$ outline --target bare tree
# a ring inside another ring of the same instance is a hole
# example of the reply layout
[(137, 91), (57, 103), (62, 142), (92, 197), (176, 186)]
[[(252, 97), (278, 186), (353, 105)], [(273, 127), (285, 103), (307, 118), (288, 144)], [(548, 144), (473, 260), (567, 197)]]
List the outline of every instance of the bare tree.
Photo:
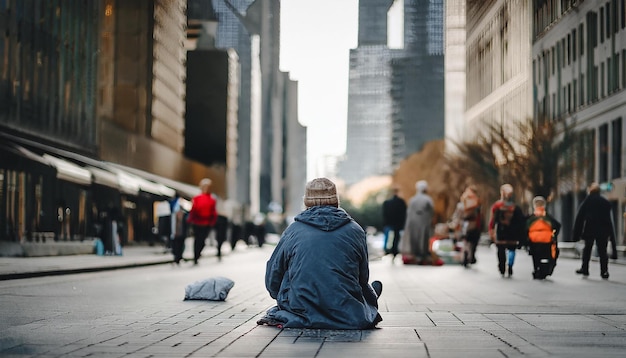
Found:
[(576, 150), (579, 135), (560, 122), (529, 119), (505, 126), (501, 124), (487, 125), (484, 132), (476, 139), (455, 144), (457, 151), (447, 157), (449, 165), (463, 180), (477, 185), (491, 198), (497, 197), (499, 185), (506, 182), (512, 184), (518, 193), (530, 193), (530, 195), (541, 195), (547, 198), (554, 194), (561, 179), (571, 177), (574, 169), (572, 156), (580, 156), (583, 150)]

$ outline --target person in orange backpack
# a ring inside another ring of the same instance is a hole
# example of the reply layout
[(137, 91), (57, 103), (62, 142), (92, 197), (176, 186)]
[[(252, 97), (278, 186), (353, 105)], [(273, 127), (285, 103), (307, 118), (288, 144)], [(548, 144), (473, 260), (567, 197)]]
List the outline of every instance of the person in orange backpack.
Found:
[(532, 201), (534, 210), (527, 220), (527, 232), (529, 251), (533, 260), (533, 279), (544, 279), (552, 274), (558, 257), (557, 237), (562, 225), (545, 211), (546, 199), (541, 196), (536, 196)]

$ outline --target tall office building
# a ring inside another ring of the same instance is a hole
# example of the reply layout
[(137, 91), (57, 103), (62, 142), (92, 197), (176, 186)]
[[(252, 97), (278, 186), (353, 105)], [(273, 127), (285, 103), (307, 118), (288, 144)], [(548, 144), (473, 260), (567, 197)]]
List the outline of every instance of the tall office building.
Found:
[(396, 166), (407, 156), (420, 150), (427, 141), (442, 138), (444, 134), (443, 79), (443, 1), (404, 0), (404, 49), (390, 49), (387, 45), (387, 13), (393, 1), (382, 1), (368, 0), (359, 2), (359, 26), (358, 47), (350, 51), (350, 63), (347, 138), (346, 154), (340, 164), (339, 175), (349, 186), (369, 176), (392, 174)]
[(444, 0), (404, 0), (404, 56), (396, 61), (393, 66), (394, 80), (394, 106), (400, 108), (394, 120), (396, 128), (394, 134), (393, 160), (394, 167), (398, 165), (400, 161), (414, 153), (420, 151), (426, 142), (437, 139), (443, 139), (444, 133)]
[(368, 176), (391, 172), (392, 111), (391, 88), (391, 61), (394, 56), (400, 54), (400, 50), (390, 50), (387, 45), (387, 12), (394, 1), (360, 0), (359, 5), (359, 28), (357, 48), (350, 51), (350, 60), (346, 154), (345, 158), (340, 164), (340, 177), (349, 185), (354, 183)]

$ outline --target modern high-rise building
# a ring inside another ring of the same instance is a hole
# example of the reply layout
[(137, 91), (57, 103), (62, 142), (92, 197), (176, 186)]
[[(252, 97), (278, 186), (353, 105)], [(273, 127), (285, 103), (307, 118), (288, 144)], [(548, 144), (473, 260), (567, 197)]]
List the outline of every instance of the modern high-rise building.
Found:
[(394, 167), (398, 165), (401, 160), (421, 150), (426, 142), (443, 138), (445, 125), (444, 104), (444, 0), (404, 0), (404, 56), (396, 61), (393, 66), (394, 82), (394, 106), (399, 107), (399, 112), (394, 119), (395, 125), (394, 131), (395, 141), (393, 151)]
[(404, 49), (390, 49), (387, 45), (387, 13), (394, 1), (368, 1), (359, 2), (359, 24), (358, 47), (350, 51), (350, 65), (346, 154), (340, 164), (339, 175), (349, 186), (369, 176), (389, 175), (405, 157), (420, 150), (427, 141), (444, 137), (443, 76), (443, 1), (404, 1)]

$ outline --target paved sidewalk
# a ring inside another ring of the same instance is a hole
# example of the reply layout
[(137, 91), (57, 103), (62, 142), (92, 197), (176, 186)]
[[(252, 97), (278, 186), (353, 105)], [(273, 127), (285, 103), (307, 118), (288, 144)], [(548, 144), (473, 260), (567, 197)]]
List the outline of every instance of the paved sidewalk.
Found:
[[(274, 303), (263, 287), (264, 264), (271, 252), (271, 247), (235, 249), (220, 262), (212, 255), (210, 246), (199, 267), (187, 262), (178, 267), (171, 264), (121, 271), (125, 275), (109, 274), (43, 277), (26, 280), (6, 280), (0, 284), (3, 305), (0, 309), (0, 356), (31, 357), (406, 357), (444, 358), (449, 357), (623, 357), (626, 350), (626, 266), (611, 263), (609, 280), (600, 280), (597, 261), (592, 264), (590, 277), (585, 279), (574, 274), (580, 260), (563, 257), (559, 261), (554, 277), (544, 281), (531, 280), (530, 257), (519, 250), (513, 278), (501, 278), (496, 267), (494, 247), (479, 247), (478, 264), (467, 270), (456, 264), (439, 267), (403, 265), (387, 256), (370, 263), (371, 280), (378, 279), (385, 284), (379, 304), (383, 320), (375, 330), (355, 331), (291, 329), (257, 326), (255, 321)], [(127, 248), (122, 257), (64, 257), (49, 261), (25, 259), (21, 272), (59, 272), (84, 265), (89, 259), (100, 264), (91, 268), (118, 267), (172, 261), (161, 247), (147, 248)], [(222, 275), (232, 278), (236, 284), (225, 302), (181, 301), (184, 285), (207, 276)], [(11, 273), (4, 266), (7, 259), (0, 258), (3, 273)]]
[(161, 264), (172, 262), (172, 255), (164, 250), (163, 246), (130, 246), (123, 249), (123, 255), (119, 256), (78, 255), (56, 256), (34, 257), (0, 257), (0, 280), (27, 278), (56, 275), (89, 272), (127, 268)]

